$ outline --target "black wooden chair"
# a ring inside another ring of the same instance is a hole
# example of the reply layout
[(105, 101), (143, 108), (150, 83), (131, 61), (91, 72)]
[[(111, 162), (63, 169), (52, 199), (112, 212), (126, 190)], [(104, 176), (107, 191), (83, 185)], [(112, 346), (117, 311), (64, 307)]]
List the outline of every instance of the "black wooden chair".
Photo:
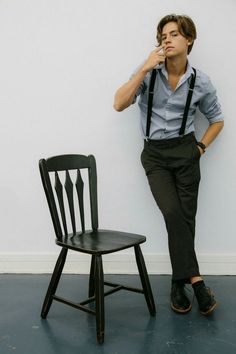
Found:
[[(156, 310), (152, 292), (143, 256), (141, 251), (140, 244), (146, 241), (145, 236), (134, 234), (109, 230), (98, 230), (97, 184), (96, 164), (94, 156), (74, 155), (62, 155), (46, 159), (41, 159), (39, 164), (42, 181), (56, 235), (56, 244), (62, 247), (61, 251), (55, 266), (45, 298), (42, 308), (41, 317), (46, 318), (53, 300), (55, 300), (92, 314), (96, 316), (97, 339), (99, 343), (103, 343), (104, 339), (104, 296), (108, 295), (123, 289), (144, 294), (150, 314), (155, 317)], [(91, 255), (91, 264), (88, 291), (88, 299), (79, 303), (73, 302), (58, 296), (55, 294), (66, 259), (68, 249), (89, 254)], [(102, 260), (103, 255), (126, 249), (134, 246), (137, 265), (139, 273), (141, 279), (142, 289), (138, 289), (108, 282), (104, 282), (104, 278)], [(83, 169), (88, 169), (88, 187), (90, 198), (91, 224), (91, 230), (85, 230), (85, 224), (84, 197), (84, 183), (82, 178), (84, 173)], [(81, 232), (76, 231), (76, 212), (73, 192), (75, 188), (77, 196), (76, 197), (80, 218)], [(65, 191), (63, 191), (63, 186), (60, 180), (62, 174), (65, 175)], [(71, 233), (69, 232), (69, 226), (66, 220), (70, 214), (71, 222)], [(85, 306), (95, 300), (95, 310), (89, 306)], [(52, 184), (53, 175), (55, 175), (55, 191), (53, 191)], [(104, 292), (104, 285), (112, 287), (110, 291)], [(63, 195), (67, 195), (67, 199), (68, 203), (64, 203)], [(73, 183), (73, 177), (77, 180)], [(66, 211), (67, 204), (69, 211)]]

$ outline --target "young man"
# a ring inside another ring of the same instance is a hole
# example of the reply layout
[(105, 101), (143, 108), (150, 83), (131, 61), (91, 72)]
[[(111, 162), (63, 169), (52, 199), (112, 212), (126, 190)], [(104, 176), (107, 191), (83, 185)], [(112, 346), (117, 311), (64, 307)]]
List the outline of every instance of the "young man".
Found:
[[(160, 44), (156, 49), (151, 52), (147, 59), (132, 76), (130, 80), (118, 89), (115, 95), (114, 108), (118, 111), (122, 111), (136, 101), (136, 97), (140, 95), (139, 104), (141, 115), (141, 125), (144, 141), (144, 147), (141, 158), (153, 196), (164, 217), (168, 234), (168, 243), (173, 273), (171, 289), (171, 308), (178, 313), (186, 313), (191, 310), (192, 305), (187, 296), (184, 287), (185, 283), (191, 283), (198, 302), (200, 312), (204, 315), (212, 313), (216, 306), (216, 302), (210, 290), (205, 284), (200, 274), (194, 247), (195, 227), (195, 218), (197, 207), (197, 200), (200, 175), (199, 161), (207, 148), (220, 132), (223, 126), (223, 115), (216, 95), (216, 91), (207, 75), (191, 67), (187, 59), (196, 38), (196, 27), (189, 16), (167, 15), (159, 23), (157, 29), (157, 39)], [(200, 142), (196, 141), (194, 134), (194, 119), (197, 106), (210, 123)]]

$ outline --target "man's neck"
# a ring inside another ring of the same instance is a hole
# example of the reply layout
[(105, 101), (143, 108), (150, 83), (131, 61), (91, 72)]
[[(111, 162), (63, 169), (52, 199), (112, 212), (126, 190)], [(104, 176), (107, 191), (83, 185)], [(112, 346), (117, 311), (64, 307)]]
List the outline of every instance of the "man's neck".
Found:
[(166, 69), (168, 73), (168, 75), (180, 77), (181, 76), (186, 72), (187, 64), (187, 57), (181, 58), (176, 57), (178, 58), (174, 58), (168, 59), (166, 61)]

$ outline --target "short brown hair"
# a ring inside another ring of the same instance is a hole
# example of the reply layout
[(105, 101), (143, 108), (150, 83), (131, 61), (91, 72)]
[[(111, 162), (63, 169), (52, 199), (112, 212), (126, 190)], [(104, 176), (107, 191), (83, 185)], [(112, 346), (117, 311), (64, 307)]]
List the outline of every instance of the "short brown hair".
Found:
[(172, 22), (176, 22), (178, 26), (178, 29), (182, 36), (191, 40), (192, 40), (192, 44), (188, 46), (188, 55), (191, 51), (194, 43), (194, 41), (197, 37), (197, 34), (195, 25), (191, 18), (185, 15), (182, 15), (170, 14), (161, 19), (157, 27), (157, 35), (156, 37), (159, 43), (163, 42), (162, 41), (162, 37), (161, 39), (163, 28), (167, 23)]

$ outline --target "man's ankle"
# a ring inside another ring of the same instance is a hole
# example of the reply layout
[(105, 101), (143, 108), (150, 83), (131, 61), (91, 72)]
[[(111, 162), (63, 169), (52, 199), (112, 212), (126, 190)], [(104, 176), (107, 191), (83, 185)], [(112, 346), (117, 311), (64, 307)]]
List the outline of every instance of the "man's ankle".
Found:
[(200, 280), (192, 284), (192, 287), (195, 293), (199, 290), (197, 289), (203, 288), (201, 287), (205, 287), (205, 284), (203, 280)]
[(171, 280), (172, 286), (174, 284), (181, 285), (181, 286), (185, 284), (185, 283), (184, 279), (177, 279), (177, 280), (172, 278), (172, 282)]
[(203, 280), (201, 276), (193, 276), (195, 277), (191, 277), (190, 279), (192, 286), (195, 282), (196, 283), (200, 281), (204, 281)]

